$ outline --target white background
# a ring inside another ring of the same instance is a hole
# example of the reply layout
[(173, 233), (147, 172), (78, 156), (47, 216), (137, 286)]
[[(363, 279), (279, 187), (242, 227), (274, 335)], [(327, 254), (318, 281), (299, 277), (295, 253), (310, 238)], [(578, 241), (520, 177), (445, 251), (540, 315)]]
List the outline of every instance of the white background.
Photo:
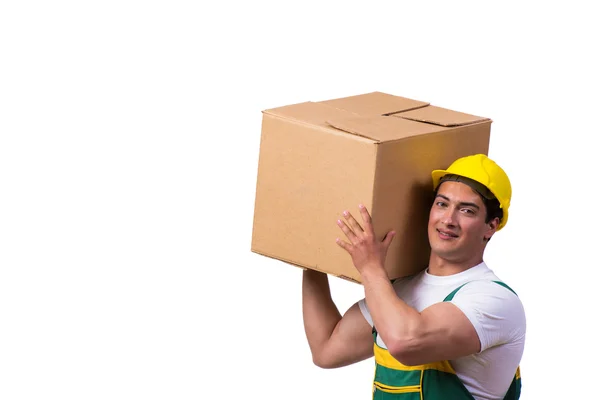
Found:
[[(485, 261), (523, 298), (528, 318), (528, 338), (522, 363), (523, 399), (596, 398), (597, 332), (592, 327), (598, 315), (598, 199), (597, 165), (599, 66), (597, 59), (599, 28), (592, 7), (574, 1), (560, 7), (543, 2), (457, 2), (405, 4), (398, 2), (217, 2), (120, 0), (116, 1), (7, 1), (0, 4), (0, 399), (232, 399), (254, 397), (265, 399), (368, 399), (371, 392), (373, 360), (337, 370), (322, 370), (313, 365), (304, 335), (301, 313), (301, 270), (251, 253), (250, 247), (262, 109), (379, 90), (494, 119), (490, 154), (511, 176), (514, 193), (509, 223), (490, 244)], [(359, 285), (335, 279), (331, 283), (335, 301), (342, 311), (364, 295)]]

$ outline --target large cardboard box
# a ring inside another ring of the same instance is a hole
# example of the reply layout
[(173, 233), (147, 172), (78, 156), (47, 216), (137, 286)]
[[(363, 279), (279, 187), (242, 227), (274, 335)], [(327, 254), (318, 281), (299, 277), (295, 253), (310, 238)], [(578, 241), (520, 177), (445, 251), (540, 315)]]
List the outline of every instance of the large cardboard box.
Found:
[(376, 234), (380, 240), (391, 228), (397, 232), (388, 252), (385, 267), (391, 280), (423, 270), (427, 266), (430, 250), (427, 234), (428, 213), (433, 200), (431, 170), (447, 168), (456, 158), (477, 153), (488, 154), (491, 120), (435, 106), (425, 102), (378, 92), (324, 101), (295, 104), (263, 111), (251, 251), (301, 267), (313, 269), (360, 283), (361, 279), (348, 253), (334, 242), (337, 237), (347, 240), (335, 222), (348, 210), (361, 222), (358, 205), (363, 202), (371, 214)]

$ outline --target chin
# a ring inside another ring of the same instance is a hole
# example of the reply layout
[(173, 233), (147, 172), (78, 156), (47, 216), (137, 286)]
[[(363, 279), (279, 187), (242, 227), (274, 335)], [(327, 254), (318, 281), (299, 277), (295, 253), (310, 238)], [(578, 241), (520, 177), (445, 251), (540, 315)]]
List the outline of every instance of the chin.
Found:
[(458, 254), (457, 250), (454, 246), (450, 246), (446, 243), (439, 243), (433, 242), (431, 246), (431, 251), (436, 255), (442, 258), (450, 260), (454, 258)]

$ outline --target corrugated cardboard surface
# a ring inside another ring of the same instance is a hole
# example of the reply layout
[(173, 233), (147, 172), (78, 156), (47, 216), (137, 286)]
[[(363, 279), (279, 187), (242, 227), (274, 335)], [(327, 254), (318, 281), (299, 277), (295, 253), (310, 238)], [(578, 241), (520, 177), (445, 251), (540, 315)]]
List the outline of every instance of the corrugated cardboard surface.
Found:
[(401, 118), (393, 118), (386, 116), (372, 116), (366, 117), (360, 116), (340, 119), (331, 118), (326, 121), (329, 125), (340, 130), (359, 136), (369, 138), (377, 142), (382, 142), (396, 140), (427, 133), (431, 133), (439, 131), (440, 127), (434, 125), (423, 123)]
[(426, 267), (430, 252), (427, 236), (427, 226), (429, 211), (434, 198), (431, 171), (441, 166), (446, 167), (456, 159), (467, 153), (488, 153), (488, 135), (482, 132), (482, 126), (467, 126), (454, 129), (447, 129), (431, 134), (380, 144), (377, 159), (377, 173), (373, 190), (373, 207), (372, 218), (379, 238), (383, 238), (386, 232), (392, 229), (396, 230), (396, 236), (387, 254), (386, 267), (390, 280), (415, 273)]
[(339, 253), (335, 239), (340, 232), (335, 222), (343, 205), (356, 204), (360, 201), (370, 201), (373, 184), (376, 148), (373, 143), (348, 134), (338, 135), (324, 133), (317, 127), (312, 127), (293, 121), (285, 120), (265, 114), (259, 166), (254, 222), (253, 251), (312, 268), (328, 269), (335, 274), (344, 274), (344, 260)]
[(419, 109), (393, 114), (395, 116), (416, 121), (419, 121), (449, 127), (466, 125), (478, 122), (488, 121), (489, 118), (480, 117), (464, 113), (458, 112), (435, 106), (428, 106)]
[(378, 116), (405, 111), (411, 110), (427, 106), (429, 103), (379, 92), (374, 92), (365, 94), (330, 100), (319, 102), (338, 109), (344, 110), (364, 116)]
[(398, 232), (388, 253), (385, 267), (391, 279), (411, 274), (425, 268), (429, 257), (429, 245), (427, 241), (427, 218), (433, 195), (430, 171), (446, 167), (458, 157), (478, 153), (487, 154), (491, 120), (430, 105), (424, 102), (376, 92), (367, 94), (320, 102), (307, 102), (264, 111), (259, 159), (251, 251), (292, 264), (318, 270), (360, 282), (360, 276), (352, 264), (350, 256), (334, 242), (336, 237), (346, 239), (336, 223), (343, 210), (349, 210), (360, 220), (357, 205), (362, 202), (370, 210), (379, 239), (392, 228)]

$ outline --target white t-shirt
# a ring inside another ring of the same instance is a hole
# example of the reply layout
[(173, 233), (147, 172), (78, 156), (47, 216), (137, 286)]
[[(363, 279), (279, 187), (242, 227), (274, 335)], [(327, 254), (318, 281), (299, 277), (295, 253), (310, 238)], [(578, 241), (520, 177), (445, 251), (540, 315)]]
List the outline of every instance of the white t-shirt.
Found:
[[(473, 325), (481, 343), (481, 349), (479, 353), (453, 360), (449, 360), (461, 381), (477, 400), (502, 399), (508, 389), (521, 360), (524, 348), (526, 328), (526, 320), (523, 306), (519, 298), (512, 291), (492, 281), (499, 281), (498, 277), (489, 269), (484, 262), (463, 272), (448, 276), (432, 276), (425, 270), (412, 278), (399, 280), (394, 283), (395, 290), (399, 297), (419, 312), (436, 303), (442, 302), (447, 295), (464, 283), (469, 282), (458, 291), (451, 302), (457, 306), (467, 317)], [(373, 322), (365, 300), (359, 302), (360, 311), (372, 327)], [(377, 335), (377, 343), (380, 347), (387, 348), (380, 335)]]

